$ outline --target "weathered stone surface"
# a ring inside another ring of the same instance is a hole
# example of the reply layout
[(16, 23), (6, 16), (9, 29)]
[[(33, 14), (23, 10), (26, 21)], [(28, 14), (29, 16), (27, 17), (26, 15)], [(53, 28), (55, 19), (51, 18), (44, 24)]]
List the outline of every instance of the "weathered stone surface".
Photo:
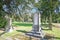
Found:
[(12, 22), (12, 18), (7, 18), (7, 24), (5, 28), (6, 28), (5, 32), (12, 32), (13, 31)]

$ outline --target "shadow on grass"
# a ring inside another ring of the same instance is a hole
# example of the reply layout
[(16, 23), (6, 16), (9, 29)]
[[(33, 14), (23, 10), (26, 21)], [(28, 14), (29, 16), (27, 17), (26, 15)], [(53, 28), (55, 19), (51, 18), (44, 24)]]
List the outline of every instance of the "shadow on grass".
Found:
[(60, 37), (56, 37), (52, 34), (46, 34), (44, 37), (44, 39), (51, 39), (51, 40), (55, 39), (56, 40), (56, 39), (60, 40)]
[[(60, 37), (48, 36), (50, 35), (46, 36), (45, 35), (44, 39), (59, 39), (60, 40)], [(16, 30), (16, 31), (24, 33), (27, 33), (27, 31), (23, 30)]]
[(44, 27), (46, 28), (49, 27), (49, 24), (41, 24), (43, 28)]
[(23, 30), (16, 30), (16, 31), (24, 33), (28, 32), (27, 31)]
[(60, 37), (55, 37), (49, 36), (45, 36), (44, 39), (55, 39), (56, 40), (56, 39), (60, 40)]
[(43, 29), (41, 30), (46, 30), (46, 31), (51, 29)]
[(0, 36), (6, 33), (5, 31), (4, 33), (5, 29), (4, 28), (0, 28), (1, 31), (4, 31), (0, 33)]
[(55, 39), (59, 39), (60, 40), (60, 37), (52, 37)]
[(0, 36), (1, 36), (7, 32), (4, 32), (0, 34)]
[(14, 25), (19, 26), (32, 26), (32, 24), (20, 23), (14, 23)]

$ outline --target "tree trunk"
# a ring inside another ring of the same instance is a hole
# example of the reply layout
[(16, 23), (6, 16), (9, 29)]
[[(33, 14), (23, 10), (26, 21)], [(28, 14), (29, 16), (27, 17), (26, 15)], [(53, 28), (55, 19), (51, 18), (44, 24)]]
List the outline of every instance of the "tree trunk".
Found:
[(5, 16), (5, 17), (7, 20), (7, 24), (5, 28), (5, 32), (12, 32), (13, 31), (12, 22), (12, 18), (8, 17), (8, 15)]
[(49, 29), (52, 30), (52, 15), (51, 14), (52, 12), (50, 10), (49, 22)]
[(47, 16), (45, 19), (45, 23), (47, 24)]

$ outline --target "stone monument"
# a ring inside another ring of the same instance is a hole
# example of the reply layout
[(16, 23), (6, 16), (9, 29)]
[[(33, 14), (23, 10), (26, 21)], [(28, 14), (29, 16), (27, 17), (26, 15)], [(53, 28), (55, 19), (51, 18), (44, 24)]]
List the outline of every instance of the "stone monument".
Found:
[(32, 31), (31, 32), (27, 32), (26, 35), (33, 36), (34, 37), (43, 38), (44, 37), (44, 33), (42, 32), (41, 25), (40, 13), (39, 12), (35, 12), (37, 13), (34, 13), (33, 18), (33, 24)]
[(11, 18), (6, 15), (5, 17), (7, 21), (7, 23), (5, 28), (5, 32), (12, 32), (13, 31), (12, 22), (12, 18)]

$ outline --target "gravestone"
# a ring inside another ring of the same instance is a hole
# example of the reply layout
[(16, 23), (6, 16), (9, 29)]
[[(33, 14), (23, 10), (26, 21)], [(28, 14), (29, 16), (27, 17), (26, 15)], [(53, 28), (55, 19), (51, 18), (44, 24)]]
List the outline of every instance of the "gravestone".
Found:
[[(38, 12), (34, 13), (33, 20), (33, 24), (32, 31), (31, 32), (27, 32), (26, 35), (33, 36), (33, 37), (42, 38), (44, 37), (44, 33), (42, 32), (41, 25), (40, 13), (36, 13)], [(39, 40), (40, 40), (41, 39), (39, 39)]]
[(12, 18), (11, 18), (6, 15), (5, 18), (6, 16), (7, 22), (5, 29), (5, 32), (12, 32), (13, 31), (12, 22)]

